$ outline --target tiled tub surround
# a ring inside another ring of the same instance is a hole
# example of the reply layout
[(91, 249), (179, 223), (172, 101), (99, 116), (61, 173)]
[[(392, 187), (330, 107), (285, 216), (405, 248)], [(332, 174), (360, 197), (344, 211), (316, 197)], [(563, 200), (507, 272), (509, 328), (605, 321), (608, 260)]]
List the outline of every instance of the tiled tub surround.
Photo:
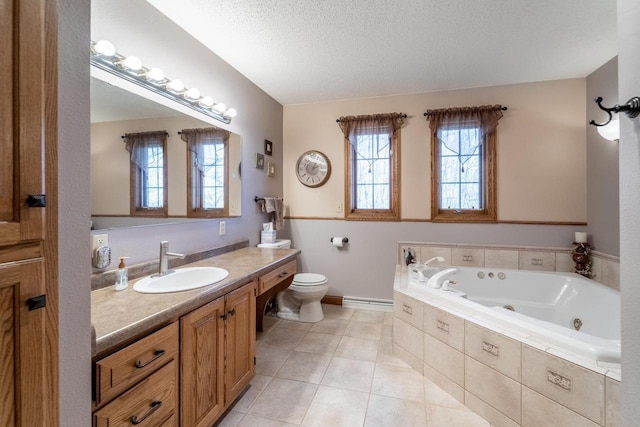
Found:
[(188, 291), (159, 294), (142, 294), (133, 290), (134, 280), (129, 280), (129, 287), (123, 291), (115, 291), (113, 286), (91, 291), (91, 315), (92, 325), (95, 330), (95, 342), (93, 350), (93, 357), (100, 356), (177, 319), (181, 316), (211, 301), (236, 289), (271, 270), (294, 259), (301, 252), (296, 249), (264, 249), (252, 247), (245, 247), (188, 264), (189, 267), (218, 267), (226, 269), (230, 274), (227, 278), (213, 285)]
[(557, 346), (552, 346), (536, 336), (513, 328), (506, 322), (497, 322), (477, 313), (444, 304), (441, 300), (426, 297), (408, 287), (408, 272), (405, 266), (397, 266), (394, 288), (393, 353), (495, 426), (620, 426), (620, 412), (619, 393), (621, 376), (620, 365), (581, 358)]
[[(398, 253), (397, 264), (405, 264), (403, 249), (410, 248), (415, 250), (417, 259), (423, 262), (433, 257), (440, 256), (445, 258), (445, 263), (439, 264), (434, 261), (433, 265), (514, 269), (542, 271), (571, 272), (574, 265), (569, 252), (570, 248), (555, 248), (545, 247), (460, 244), (398, 241)], [(613, 289), (619, 290), (619, 278), (620, 272), (619, 257), (592, 250), (592, 279)]]

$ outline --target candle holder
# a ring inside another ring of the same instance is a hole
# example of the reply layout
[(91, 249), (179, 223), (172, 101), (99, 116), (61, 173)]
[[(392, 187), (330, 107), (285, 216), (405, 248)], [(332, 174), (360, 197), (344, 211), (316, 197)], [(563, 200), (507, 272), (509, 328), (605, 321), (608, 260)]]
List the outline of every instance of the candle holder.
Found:
[(592, 265), (591, 256), (591, 247), (589, 243), (577, 242), (573, 242), (573, 247), (569, 252), (572, 256), (573, 261), (575, 262), (575, 266), (572, 271), (583, 276), (588, 278), (592, 278), (593, 274), (591, 269)]

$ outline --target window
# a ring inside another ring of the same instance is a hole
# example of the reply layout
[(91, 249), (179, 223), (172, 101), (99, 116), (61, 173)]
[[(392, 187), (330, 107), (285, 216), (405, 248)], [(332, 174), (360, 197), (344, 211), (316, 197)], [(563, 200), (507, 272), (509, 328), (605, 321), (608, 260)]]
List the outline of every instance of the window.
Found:
[(489, 106), (485, 107), (470, 107), (427, 111), (431, 129), (432, 179), (431, 219), (435, 222), (495, 222), (497, 217), (495, 183), (496, 179), (496, 128), (498, 120), (502, 115), (500, 106)]
[(166, 149), (167, 133), (163, 131), (151, 131), (153, 132), (132, 133), (124, 135), (125, 147), (130, 153), (130, 178), (131, 186), (130, 191), (131, 195), (130, 212), (132, 216), (150, 216), (163, 217), (167, 216), (167, 197), (166, 184), (167, 180), (166, 157)]
[(367, 116), (358, 116), (340, 117), (339, 122), (345, 136), (346, 175), (348, 179), (345, 185), (345, 215), (347, 219), (366, 220), (400, 220), (399, 205), (400, 128), (404, 121), (404, 117), (399, 113)]
[(228, 216), (228, 144), (230, 132), (215, 128), (185, 130), (181, 132), (183, 140), (187, 141), (187, 163), (188, 202), (187, 216), (192, 217), (217, 217)]

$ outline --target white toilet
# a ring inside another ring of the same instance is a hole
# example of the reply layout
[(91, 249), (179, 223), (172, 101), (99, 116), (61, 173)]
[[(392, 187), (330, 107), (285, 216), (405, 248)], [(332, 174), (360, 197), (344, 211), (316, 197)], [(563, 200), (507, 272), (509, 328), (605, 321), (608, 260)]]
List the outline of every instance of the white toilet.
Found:
[[(326, 294), (328, 290), (327, 279), (324, 275), (313, 273), (299, 273), (294, 276), (292, 284), (285, 290), (278, 293), (276, 297), (276, 301), (278, 309), (277, 316), (283, 319), (304, 322), (320, 322), (323, 318), (323, 312), (321, 304), (321, 300)], [(273, 243), (259, 244), (258, 247), (265, 248), (290, 248), (291, 244), (290, 240), (281, 239), (283, 240), (277, 240)]]

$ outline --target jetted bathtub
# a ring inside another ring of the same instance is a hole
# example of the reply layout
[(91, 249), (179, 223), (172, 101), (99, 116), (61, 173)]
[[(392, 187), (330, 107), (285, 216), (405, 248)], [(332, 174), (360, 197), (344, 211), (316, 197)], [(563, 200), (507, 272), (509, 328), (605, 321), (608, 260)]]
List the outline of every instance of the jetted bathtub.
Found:
[(488, 268), (455, 267), (436, 272), (431, 271), (431, 277), (421, 277), (421, 282), (409, 273), (407, 287), (411, 294), (421, 295), (428, 300), (435, 300), (438, 304), (491, 322), (500, 324), (525, 334), (534, 336), (556, 347), (561, 348), (595, 361), (620, 363), (620, 297), (618, 292), (594, 281), (573, 273), (545, 272)]

